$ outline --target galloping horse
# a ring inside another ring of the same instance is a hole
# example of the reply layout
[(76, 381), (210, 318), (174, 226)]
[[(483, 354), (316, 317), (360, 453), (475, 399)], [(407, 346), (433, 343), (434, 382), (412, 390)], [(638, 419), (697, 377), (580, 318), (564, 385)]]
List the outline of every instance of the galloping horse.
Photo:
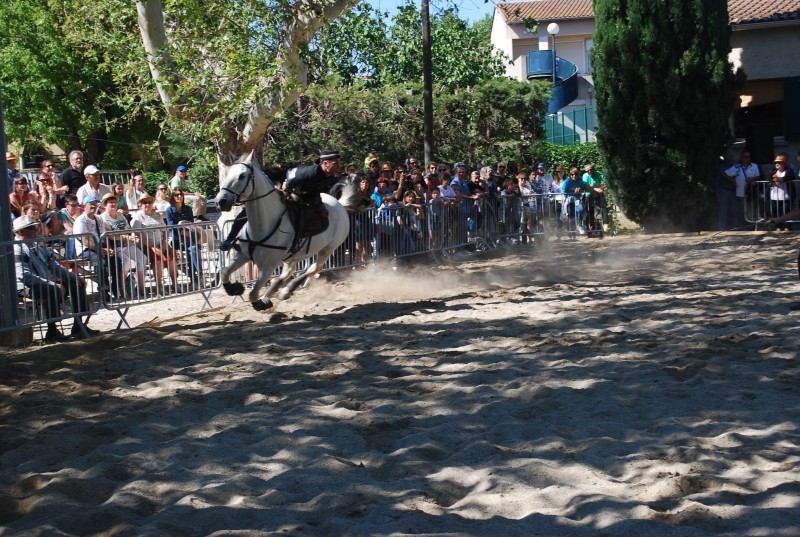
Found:
[[(252, 159), (253, 153), (229, 167), (215, 202), (221, 210), (229, 210), (238, 200), (245, 203), (248, 221), (239, 235), (240, 248), (230, 266), (221, 269), (221, 280), (228, 295), (241, 295), (245, 291), (242, 283), (230, 283), (230, 276), (250, 259), (259, 268), (259, 277), (248, 297), (255, 310), (263, 311), (273, 307), (270, 297), (293, 273), (298, 261), (317, 256), (316, 261), (287, 284), (278, 296), (282, 300), (289, 298), (298, 286), (321, 270), (332, 253), (343, 243), (349, 232), (349, 219), (346, 210), (357, 210), (357, 185), (351, 182), (345, 183), (339, 200), (327, 194), (322, 194), (321, 198), (328, 212), (329, 225), (326, 230), (308, 239), (303, 239), (299, 247), (292, 248), (295, 243), (295, 225), (291, 220), (285, 196)], [(262, 298), (259, 293), (275, 270), (283, 262), (282, 273), (272, 281)]]

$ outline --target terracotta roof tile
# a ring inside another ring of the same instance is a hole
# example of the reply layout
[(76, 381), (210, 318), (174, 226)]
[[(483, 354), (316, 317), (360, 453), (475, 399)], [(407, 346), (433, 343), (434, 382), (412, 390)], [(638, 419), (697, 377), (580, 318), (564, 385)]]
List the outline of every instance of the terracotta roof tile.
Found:
[(592, 0), (532, 0), (525, 2), (499, 2), (495, 4), (498, 10), (502, 11), (508, 21), (520, 21), (527, 17), (539, 20), (594, 18)]
[[(520, 21), (525, 18), (532, 18), (538, 20), (557, 20), (594, 18), (592, 0), (530, 0), (523, 2), (496, 2), (497, 9), (503, 13), (508, 21)], [(743, 24), (761, 22), (771, 22), (789, 20), (800, 20), (800, 0), (728, 0), (728, 8), (731, 24)]]
[(771, 22), (787, 20), (800, 20), (800, 0), (728, 0), (728, 8), (731, 24), (736, 24), (762, 22)]

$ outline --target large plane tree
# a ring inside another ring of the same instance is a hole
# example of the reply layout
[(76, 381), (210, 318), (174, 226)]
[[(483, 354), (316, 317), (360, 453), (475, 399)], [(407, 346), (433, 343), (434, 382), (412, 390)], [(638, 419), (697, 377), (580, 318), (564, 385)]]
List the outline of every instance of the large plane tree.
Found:
[(64, 0), (70, 39), (82, 47), (86, 55), (112, 74), (117, 88), (114, 98), (125, 110), (153, 115), (171, 127), (214, 143), (220, 165), (229, 164), (233, 158), (255, 149), (257, 155), (268, 127), (275, 116), (295, 102), (307, 84), (306, 58), (309, 44), (318, 29), (357, 4), (360, 0), (219, 0), (212, 2), (192, 0), (137, 0), (133, 3), (123, 0)]

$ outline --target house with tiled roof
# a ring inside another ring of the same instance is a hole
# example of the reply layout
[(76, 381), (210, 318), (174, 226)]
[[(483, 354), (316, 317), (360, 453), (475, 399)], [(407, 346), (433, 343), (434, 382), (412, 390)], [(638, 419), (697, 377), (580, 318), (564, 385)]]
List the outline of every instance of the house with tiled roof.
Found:
[[(770, 162), (775, 152), (800, 147), (800, 0), (728, 0), (728, 10), (731, 27), (731, 62), (747, 74), (748, 80), (740, 96), (740, 102), (732, 115), (734, 134), (742, 145), (747, 144), (755, 158)], [(592, 0), (530, 0), (522, 2), (496, 2), (492, 30), (492, 43), (511, 59), (506, 74), (521, 81), (552, 76), (554, 54), (558, 86), (572, 84), (574, 88), (566, 88), (567, 98), (553, 104), (561, 111), (593, 105), (593, 89), (590, 54), (595, 26)]]

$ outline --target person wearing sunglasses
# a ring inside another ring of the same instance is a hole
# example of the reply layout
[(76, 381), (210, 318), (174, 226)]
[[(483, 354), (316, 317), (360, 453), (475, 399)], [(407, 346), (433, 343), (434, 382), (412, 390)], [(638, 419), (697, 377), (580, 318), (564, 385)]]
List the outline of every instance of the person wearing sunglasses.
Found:
[(169, 193), (167, 185), (162, 183), (157, 185), (154, 199), (154, 206), (156, 210), (160, 213), (162, 217), (165, 217), (167, 209), (170, 207)]

